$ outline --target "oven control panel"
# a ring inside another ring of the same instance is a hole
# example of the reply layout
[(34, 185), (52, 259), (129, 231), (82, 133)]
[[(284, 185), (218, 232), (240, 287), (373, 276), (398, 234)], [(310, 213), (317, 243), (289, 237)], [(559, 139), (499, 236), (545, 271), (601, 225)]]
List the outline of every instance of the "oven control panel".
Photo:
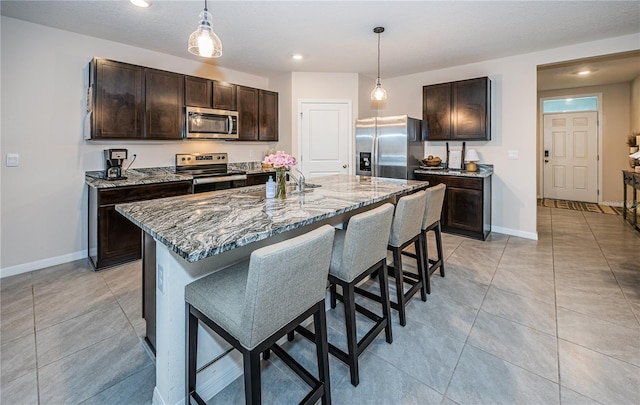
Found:
[(228, 159), (227, 153), (197, 153), (193, 154), (176, 154), (176, 166), (208, 165), (217, 164), (226, 164)]

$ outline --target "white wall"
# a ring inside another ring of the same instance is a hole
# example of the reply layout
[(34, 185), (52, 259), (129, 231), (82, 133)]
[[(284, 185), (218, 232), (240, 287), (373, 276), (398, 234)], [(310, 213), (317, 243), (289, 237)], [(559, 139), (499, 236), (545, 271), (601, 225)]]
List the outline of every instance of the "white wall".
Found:
[[(192, 59), (185, 49), (185, 59), (8, 18), (1, 17), (1, 82), (2, 90), (1, 131), (2, 135), (1, 200), (2, 241), (0, 266), (2, 276), (86, 257), (87, 201), (84, 171), (102, 169), (101, 149), (123, 146), (138, 155), (133, 167), (173, 166), (174, 153), (195, 152), (229, 152), (231, 162), (260, 160), (264, 152), (276, 143), (257, 143), (243, 144), (218, 141), (129, 142), (83, 141), (82, 126), (88, 75), (88, 62), (95, 56), (161, 69), (227, 81), (270, 90), (267, 78), (215, 67)], [(20, 166), (7, 168), (4, 164), (5, 153), (20, 153)]]
[[(378, 111), (378, 115), (408, 114), (419, 119), (422, 115), (422, 86), (432, 84), (484, 76), (489, 76), (492, 81), (492, 140), (487, 142), (468, 142), (466, 147), (472, 147), (478, 151), (482, 163), (494, 164), (495, 173), (492, 180), (493, 191), (492, 200), (492, 231), (531, 238), (537, 238), (536, 221), (536, 172), (537, 168), (536, 153), (536, 85), (538, 65), (633, 50), (637, 49), (640, 42), (640, 33), (621, 37), (564, 47), (434, 71), (388, 79), (382, 78), (383, 85), (389, 94), (385, 110)], [(445, 156), (444, 142), (426, 142), (425, 154)], [(371, 115), (372, 110), (366, 107), (370, 90), (360, 88), (360, 112), (362, 116)], [(516, 160), (507, 159), (508, 151), (518, 151), (520, 157)], [(454, 142), (449, 147), (461, 148), (461, 142)], [(364, 77), (360, 83), (367, 82)]]
[(630, 111), (630, 115), (631, 123), (630, 121), (631, 132), (640, 133), (640, 75), (631, 82), (631, 94)]
[(279, 116), (278, 120), (279, 130), (279, 141), (277, 145), (279, 150), (291, 151), (291, 137), (292, 129), (291, 125), (292, 119), (292, 83), (291, 74), (289, 71), (288, 73), (271, 77), (269, 79), (269, 83), (272, 90), (279, 93)]

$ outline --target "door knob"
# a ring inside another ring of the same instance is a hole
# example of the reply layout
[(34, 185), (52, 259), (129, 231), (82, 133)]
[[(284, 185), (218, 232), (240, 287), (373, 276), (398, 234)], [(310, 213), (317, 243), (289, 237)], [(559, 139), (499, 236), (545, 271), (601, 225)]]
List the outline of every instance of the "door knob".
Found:
[(545, 159), (544, 162), (547, 163), (550, 161), (547, 159)]
[(349, 166), (346, 164), (345, 164), (341, 167), (346, 168)]

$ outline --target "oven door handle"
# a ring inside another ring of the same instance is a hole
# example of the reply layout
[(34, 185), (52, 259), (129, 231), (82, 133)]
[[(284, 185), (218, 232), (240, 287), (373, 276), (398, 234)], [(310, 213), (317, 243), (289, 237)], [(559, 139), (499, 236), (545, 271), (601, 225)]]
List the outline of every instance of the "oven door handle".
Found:
[(193, 179), (193, 185), (207, 184), (214, 183), (229, 181), (242, 180), (246, 180), (247, 178), (246, 173), (241, 175), (235, 175), (215, 177), (203, 178), (197, 178)]

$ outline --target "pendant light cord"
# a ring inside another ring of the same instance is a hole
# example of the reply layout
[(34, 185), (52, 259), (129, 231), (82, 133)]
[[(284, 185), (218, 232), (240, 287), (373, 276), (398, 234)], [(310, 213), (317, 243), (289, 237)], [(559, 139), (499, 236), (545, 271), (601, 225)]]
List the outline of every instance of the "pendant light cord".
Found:
[(207, 2), (207, 0), (205, 0), (205, 4), (204, 11), (208, 11)]
[(380, 34), (378, 31), (377, 36), (378, 34), (378, 38), (377, 63), (377, 82), (381, 81), (380, 80)]

